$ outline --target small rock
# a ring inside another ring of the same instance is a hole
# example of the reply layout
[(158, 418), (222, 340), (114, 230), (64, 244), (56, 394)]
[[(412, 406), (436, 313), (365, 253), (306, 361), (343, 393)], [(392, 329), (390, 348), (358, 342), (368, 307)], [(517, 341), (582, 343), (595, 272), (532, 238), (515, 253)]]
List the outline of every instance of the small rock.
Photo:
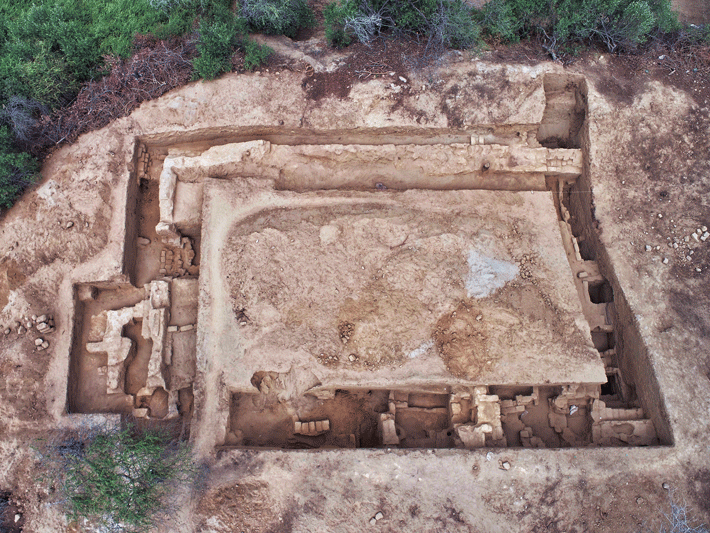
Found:
[(696, 272), (700, 272), (703, 270), (699, 267), (696, 267)]
[(663, 482), (662, 484), (662, 488), (665, 490), (670, 490), (670, 484), (667, 482)]
[(664, 218), (663, 217), (663, 216), (660, 212), (658, 215), (659, 220), (660, 219)]
[(703, 225), (701, 228), (701, 229), (703, 232), (707, 232), (708, 231), (708, 227)]
[(707, 232), (707, 231), (703, 233), (703, 235), (699, 238), (704, 242), (710, 237), (710, 233)]
[(637, 497), (636, 502), (636, 503), (640, 505), (644, 503), (644, 499), (641, 497)]
[(23, 326), (19, 326), (17, 330), (18, 335), (21, 335), (25, 333), (25, 328)]
[(31, 321), (26, 321), (25, 324), (24, 323), (26, 329), (29, 330), (31, 329), (33, 325)]
[(370, 519), (369, 523), (374, 526), (375, 524), (376, 526), (377, 521), (374, 517)]
[(150, 244), (151, 243), (150, 239), (143, 237), (138, 237), (137, 240), (138, 245), (142, 246), (146, 246)]
[(37, 321), (37, 317), (36, 315), (32, 315), (31, 318), (32, 321)]
[(482, 314), (480, 314), (476, 316), (476, 320), (479, 321), (481, 321), (483, 317)]
[(50, 328), (50, 327), (47, 323), (43, 322), (39, 322), (36, 327), (37, 330), (41, 333), (48, 331)]
[(377, 512), (374, 518), (377, 520), (379, 520), (383, 519), (384, 516), (382, 512)]
[(405, 77), (399, 76), (399, 80), (404, 83), (407, 83), (407, 79)]
[(354, 354), (350, 354), (348, 358), (350, 362), (354, 362), (357, 359), (355, 355)]
[(21, 518), (21, 514), (17, 513), (14, 516), (14, 521), (15, 523), (19, 522)]
[(9, 335), (11, 332), (12, 331), (11, 328), (7, 327), (4, 330), (4, 334), (7, 335)]
[(34, 340), (36, 346), (40, 346), (45, 341), (41, 338), (38, 338)]
[(509, 462), (510, 461), (499, 461), (499, 468), (503, 470), (510, 470), (511, 466)]
[(691, 234), (692, 238), (696, 241), (700, 240), (699, 239), (699, 235), (695, 232)]
[(74, 223), (73, 221), (68, 221), (65, 226), (67, 230), (68, 229), (72, 227), (73, 227)]
[(669, 263), (669, 259), (664, 257), (662, 262), (664, 263), (662, 264), (667, 264)]
[(41, 345), (41, 346), (43, 349), (47, 349), (49, 347), (49, 343), (48, 341), (44, 341)]
[(650, 245), (646, 245), (645, 248), (645, 249), (647, 252), (652, 250), (652, 247)]
[(177, 332), (179, 328), (178, 329), (178, 326), (171, 325), (173, 326), (168, 326), (167, 329), (168, 332)]
[(186, 331), (190, 331), (195, 328), (193, 324), (187, 324), (189, 325), (184, 325), (180, 327), (180, 330), (181, 332)]

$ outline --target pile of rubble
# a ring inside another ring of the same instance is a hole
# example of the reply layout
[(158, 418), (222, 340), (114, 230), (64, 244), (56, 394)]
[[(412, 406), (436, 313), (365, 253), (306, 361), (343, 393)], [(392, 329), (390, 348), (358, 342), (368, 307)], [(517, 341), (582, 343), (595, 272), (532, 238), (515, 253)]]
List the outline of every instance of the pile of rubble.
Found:
[[(33, 315), (29, 317), (24, 316), (15, 322), (13, 326), (5, 326), (4, 333), (7, 337), (14, 332), (20, 336), (28, 334), (38, 333), (42, 335), (47, 335), (52, 334), (55, 330), (55, 323), (52, 314), (42, 314), (41, 316)], [(40, 336), (33, 340), (37, 351), (43, 351), (50, 347), (49, 341)]]

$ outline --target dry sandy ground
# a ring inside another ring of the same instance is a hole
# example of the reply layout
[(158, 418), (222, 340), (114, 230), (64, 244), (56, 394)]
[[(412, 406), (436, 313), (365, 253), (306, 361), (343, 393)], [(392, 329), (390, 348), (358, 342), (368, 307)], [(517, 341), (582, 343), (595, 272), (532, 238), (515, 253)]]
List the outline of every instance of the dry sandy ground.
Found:
[[(657, 81), (626, 78), (601, 58), (568, 68), (589, 81), (589, 178), (593, 193), (596, 234), (602, 240), (637, 325), (661, 391), (660, 406), (667, 413), (675, 445), (650, 449), (495, 450), (491, 452), (362, 450), (330, 452), (235, 451), (220, 458), (202, 449), (204, 459), (212, 465), (203, 488), (187, 499), (169, 531), (460, 531), (619, 532), (657, 529), (669, 507), (669, 493), (700, 520), (710, 521), (710, 464), (707, 436), (710, 425), (710, 334), (709, 243), (696, 242), (690, 234), (710, 221), (709, 119), (706, 100)], [(382, 78), (353, 83), (337, 95), (312, 90), (329, 79), (290, 70), (226, 76), (213, 83), (195, 83), (144, 105), (130, 116), (57, 151), (43, 166), (43, 181), (4, 216), (0, 230), (0, 283), (1, 323), (11, 325), (22, 316), (52, 312), (57, 326), (48, 351), (34, 351), (34, 337), (13, 332), (0, 338), (0, 488), (12, 491), (22, 507), (24, 531), (69, 531), (45, 485), (37, 482), (30, 442), (65, 423), (66, 384), (71, 335), (71, 292), (73, 282), (126, 279), (121, 267), (127, 183), (136, 135), (169, 143), (184, 133), (209, 129), (214, 137), (241, 127), (332, 130), (385, 128), (405, 130), (425, 127), (451, 131), (482, 123), (536, 124), (544, 111), (543, 72), (565, 72), (559, 64), (501, 65), (454, 54), (447, 65), (419, 72), (397, 71), (407, 83)], [(499, 470), (498, 459), (510, 460), (511, 470)], [(384, 515), (373, 527), (368, 522), (378, 511)]]

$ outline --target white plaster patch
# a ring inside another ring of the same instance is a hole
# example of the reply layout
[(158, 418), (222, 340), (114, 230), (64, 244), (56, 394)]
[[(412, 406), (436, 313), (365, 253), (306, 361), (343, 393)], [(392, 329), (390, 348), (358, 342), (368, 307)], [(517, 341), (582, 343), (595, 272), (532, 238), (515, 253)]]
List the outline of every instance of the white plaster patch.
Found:
[(488, 296), (498, 289), (502, 288), (506, 283), (513, 280), (518, 275), (519, 271), (518, 267), (513, 263), (496, 259), (482, 254), (474, 250), (470, 250), (468, 254), (467, 260), (469, 267), (469, 272), (466, 281), (466, 288), (469, 297), (478, 298), (483, 298)]
[(408, 356), (411, 359), (420, 357), (424, 355), (432, 348), (433, 348), (434, 344), (433, 340), (430, 340), (423, 343), (417, 348), (409, 353)]
[(55, 206), (57, 202), (57, 197), (58, 185), (56, 181), (52, 180), (48, 180), (47, 182), (37, 190), (37, 195), (41, 198), (45, 200), (49, 206)]
[(337, 226), (333, 225), (325, 225), (320, 228), (320, 232), (319, 236), (321, 245), (326, 246), (333, 243), (337, 241), (340, 236), (341, 231)]

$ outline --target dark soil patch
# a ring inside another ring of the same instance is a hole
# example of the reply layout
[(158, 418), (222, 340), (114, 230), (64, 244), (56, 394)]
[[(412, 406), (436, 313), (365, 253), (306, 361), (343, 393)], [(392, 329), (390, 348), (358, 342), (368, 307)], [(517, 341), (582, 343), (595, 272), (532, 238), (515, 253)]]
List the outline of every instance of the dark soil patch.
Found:
[[(317, 101), (323, 98), (333, 96), (340, 98), (347, 98), (354, 83), (374, 78), (388, 78), (398, 85), (404, 83), (398, 78), (413, 68), (419, 68), (435, 58), (425, 56), (425, 45), (415, 40), (401, 39), (394, 40), (383, 36), (366, 45), (361, 43), (354, 43), (346, 49), (349, 53), (346, 63), (334, 72), (324, 73), (316, 73), (311, 70), (302, 81), (308, 99)], [(402, 91), (399, 95), (404, 96), (408, 92)]]

